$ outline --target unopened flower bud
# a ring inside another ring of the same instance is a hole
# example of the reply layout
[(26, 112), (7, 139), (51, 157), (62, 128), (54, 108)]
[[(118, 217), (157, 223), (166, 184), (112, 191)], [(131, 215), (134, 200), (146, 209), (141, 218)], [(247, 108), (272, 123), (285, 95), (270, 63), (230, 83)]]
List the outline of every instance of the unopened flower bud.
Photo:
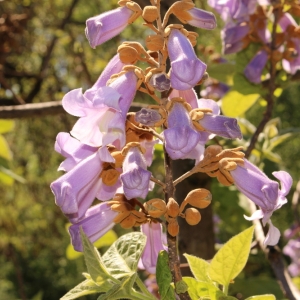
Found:
[(154, 74), (151, 78), (149, 82), (150, 85), (154, 87), (157, 91), (161, 92), (166, 91), (170, 89), (170, 79), (165, 75), (167, 74), (161, 73), (157, 73), (159, 74)]
[(162, 216), (166, 211), (167, 210), (165, 201), (164, 201), (161, 199), (156, 198), (148, 201), (144, 204), (144, 206), (148, 213), (151, 217), (158, 218)]
[(136, 219), (134, 215), (130, 215), (126, 218), (121, 222), (120, 221), (120, 226), (121, 224), (122, 228), (127, 229), (131, 228), (135, 225), (136, 221)]
[(158, 51), (162, 49), (163, 49), (164, 45), (164, 38), (160, 35), (148, 35), (146, 39), (146, 46), (149, 50), (154, 51)]
[(191, 225), (195, 225), (199, 223), (201, 219), (201, 215), (199, 211), (197, 209), (193, 208), (187, 208), (185, 212), (185, 218), (188, 224)]
[(176, 220), (172, 221), (174, 222), (168, 223), (167, 228), (168, 233), (172, 236), (174, 237), (178, 235), (179, 231), (179, 226), (177, 221)]
[(205, 189), (195, 189), (190, 192), (185, 199), (184, 202), (186, 202), (195, 207), (200, 208), (206, 208), (211, 202), (212, 197), (211, 192)]
[(153, 109), (146, 108), (142, 108), (140, 111), (136, 112), (135, 117), (135, 121), (147, 126), (153, 126), (162, 119), (162, 118), (158, 111)]
[(143, 18), (146, 22), (151, 23), (155, 21), (159, 16), (157, 7), (153, 6), (145, 6), (143, 10), (142, 16)]
[(167, 205), (167, 213), (169, 216), (174, 218), (178, 216), (179, 212), (179, 206), (177, 202), (172, 198), (169, 198)]

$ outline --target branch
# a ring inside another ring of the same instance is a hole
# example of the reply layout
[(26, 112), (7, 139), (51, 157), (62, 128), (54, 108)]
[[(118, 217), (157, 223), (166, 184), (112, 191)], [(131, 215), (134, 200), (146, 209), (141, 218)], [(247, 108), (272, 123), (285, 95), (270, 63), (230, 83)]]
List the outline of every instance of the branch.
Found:
[[(39, 117), (49, 115), (55, 115), (65, 113), (65, 111), (62, 106), (62, 101), (49, 101), (51, 102), (33, 103), (21, 105), (4, 106), (0, 107), (0, 119), (9, 119), (20, 118)], [(131, 107), (130, 111), (139, 111), (142, 107), (146, 107), (147, 105), (140, 103), (132, 103), (132, 107)]]

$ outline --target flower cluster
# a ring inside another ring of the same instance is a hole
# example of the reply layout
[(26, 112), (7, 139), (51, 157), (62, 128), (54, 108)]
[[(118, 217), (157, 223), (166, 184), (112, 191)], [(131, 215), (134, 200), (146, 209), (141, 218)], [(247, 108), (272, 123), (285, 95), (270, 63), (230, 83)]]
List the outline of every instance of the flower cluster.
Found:
[[(230, 139), (243, 138), (236, 119), (223, 116), (216, 102), (210, 99), (198, 99), (193, 86), (201, 83), (205, 75), (207, 65), (197, 57), (193, 48), (196, 43), (197, 34), (186, 30), (182, 24), (168, 24), (169, 14), (174, 14), (182, 23), (205, 29), (213, 29), (216, 25), (214, 14), (195, 8), (194, 2), (187, 0), (175, 2), (161, 21), (158, 0), (156, 5), (147, 6), (142, 10), (134, 1), (121, 0), (118, 8), (87, 20), (86, 34), (91, 46), (95, 47), (120, 33), (127, 25), (142, 15), (145, 23), (155, 33), (146, 38), (147, 51), (139, 42), (125, 42), (118, 47), (118, 52), (108, 64), (94, 85), (82, 94), (82, 89), (76, 89), (67, 93), (62, 100), (63, 108), (70, 114), (79, 118), (70, 133), (59, 132), (55, 145), (55, 150), (66, 158), (58, 169), (66, 172), (51, 184), (56, 203), (72, 224), (69, 229), (73, 246), (77, 251), (83, 251), (79, 233), (81, 227), (91, 241), (96, 240), (118, 223), (125, 228), (141, 226), (148, 239), (141, 263), (149, 272), (155, 272), (157, 253), (166, 247), (162, 241), (162, 228), (161, 223), (166, 222), (166, 229), (169, 235), (176, 236), (180, 230), (176, 218), (183, 217), (191, 226), (196, 224), (202, 219), (199, 210), (210, 204), (211, 196), (209, 190), (197, 189), (189, 193), (180, 206), (171, 195), (167, 200), (158, 199), (145, 200), (155, 183), (165, 189), (165, 184), (154, 178), (148, 168), (152, 164), (154, 145), (163, 142), (166, 153), (171, 159), (195, 159), (195, 169), (217, 178), (226, 185), (235, 183), (238, 189), (262, 208), (251, 219), (262, 218), (264, 223), (270, 223), (270, 232), (266, 242), (273, 245), (279, 237), (270, 220), (271, 213), (286, 202), (285, 196), (290, 188), (291, 180), (286, 172), (278, 172), (274, 175), (282, 182), (282, 190), (278, 189), (278, 183), (269, 179), (259, 170), (243, 158), (243, 153), (237, 150), (228, 151), (205, 149), (205, 144), (216, 135)], [(137, 90), (147, 94), (158, 103), (135, 113), (129, 112)], [(149, 66), (144, 70), (134, 65), (140, 60)], [(156, 132), (155, 128), (162, 126), (162, 133)], [(169, 71), (166, 62), (168, 57), (170, 61)], [(240, 18), (243, 12), (233, 14)], [(187, 203), (192, 207), (186, 208)], [(157, 95), (162, 92), (161, 98)]]
[[(288, 73), (293, 74), (300, 69), (300, 46), (299, 26), (294, 19), (292, 15), (298, 16), (300, 5), (295, 2), (287, 7), (282, 4), (275, 3), (273, 7), (272, 1), (262, 0), (237, 0), (228, 0), (224, 1), (216, 0), (210, 0), (209, 3), (221, 16), (225, 23), (225, 25), (221, 32), (224, 54), (236, 53), (244, 49), (251, 43), (258, 45), (259, 49), (244, 70), (244, 74), (248, 80), (254, 83), (260, 83), (262, 73), (268, 61), (272, 60), (276, 63), (281, 61), (283, 69)], [(270, 13), (273, 9), (276, 17), (274, 21), (270, 19)], [(274, 22), (279, 26), (270, 32), (269, 28), (273, 27)]]

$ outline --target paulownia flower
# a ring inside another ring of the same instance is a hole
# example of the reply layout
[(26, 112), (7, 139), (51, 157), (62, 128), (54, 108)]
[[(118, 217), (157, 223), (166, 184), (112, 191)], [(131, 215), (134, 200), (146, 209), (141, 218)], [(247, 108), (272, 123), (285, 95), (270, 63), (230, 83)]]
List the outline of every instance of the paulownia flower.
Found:
[(203, 155), (204, 149), (204, 143), (199, 143), (201, 138), (200, 134), (193, 128), (189, 115), (187, 110), (182, 103), (177, 102), (173, 104), (173, 105), (169, 113), (168, 118), (168, 128), (163, 132), (165, 139), (165, 144), (166, 150), (172, 159), (183, 159), (187, 158), (194, 159), (199, 159)]
[(172, 29), (168, 39), (167, 45), (171, 64), (170, 79), (172, 88), (179, 90), (187, 90), (192, 88), (200, 81), (203, 76), (206, 69), (206, 65), (199, 59), (198, 59), (190, 42), (184, 34), (180, 30), (176, 29)]
[(82, 252), (83, 248), (82, 242), (80, 234), (80, 226), (85, 234), (91, 242), (95, 242), (111, 229), (115, 224), (113, 221), (118, 214), (118, 212), (113, 211), (108, 203), (101, 203), (94, 206), (87, 210), (83, 218), (79, 222), (74, 224), (69, 227), (69, 231), (71, 238), (71, 242), (75, 250)]
[(210, 30), (215, 28), (216, 26), (216, 19), (213, 13), (194, 7), (192, 9), (185, 11), (190, 15), (191, 19), (187, 20), (187, 23), (191, 25), (199, 28), (208, 29)]
[(268, 60), (268, 53), (264, 50), (262, 50), (258, 52), (257, 53), (246, 67), (244, 71), (244, 74), (250, 82), (257, 83), (257, 84), (261, 82), (261, 78), (262, 72)]
[[(115, 181), (109, 181), (106, 177), (105, 180), (101, 174), (104, 170), (104, 163), (114, 164), (115, 160), (106, 147), (94, 148), (84, 145), (79, 145), (74, 138), (67, 138), (65, 134), (59, 134), (56, 142), (57, 148), (59, 147), (59, 152), (68, 158), (61, 164), (60, 169), (68, 171), (55, 181), (51, 183), (50, 187), (55, 196), (56, 203), (72, 223), (77, 222), (84, 216), (87, 210), (92, 204), (95, 198), (102, 200), (108, 200), (112, 198), (117, 190), (121, 185), (120, 179), (116, 176)], [(115, 170), (118, 176), (120, 170)], [(72, 144), (77, 147), (72, 149)]]
[(272, 223), (270, 219), (274, 211), (278, 209), (287, 202), (286, 195), (288, 194), (292, 184), (292, 178), (287, 172), (283, 171), (273, 172), (273, 174), (281, 183), (281, 189), (279, 189), (279, 184), (275, 181), (271, 180), (258, 168), (245, 159), (244, 162), (244, 166), (237, 165), (235, 170), (230, 171), (237, 189), (249, 198), (253, 202), (261, 208), (253, 213), (251, 217), (244, 217), (248, 220), (262, 219), (263, 225), (269, 224), (269, 231), (265, 240), (264, 243), (268, 245), (273, 245), (277, 244), (280, 236), (280, 232)]
[(147, 237), (147, 239), (145, 247), (142, 255), (139, 264), (140, 267), (146, 269), (149, 273), (154, 274), (156, 273), (156, 266), (158, 255), (161, 250), (166, 250), (167, 252), (167, 247), (163, 245), (162, 237), (163, 239), (162, 227), (160, 223), (159, 223), (149, 222), (151, 223), (142, 224), (141, 226), (141, 230)]
[(125, 6), (104, 13), (94, 17), (90, 18), (86, 21), (86, 28), (85, 32), (91, 47), (94, 48), (99, 45), (114, 37), (123, 31), (126, 27), (130, 18), (133, 13), (134, 12)]
[(124, 193), (127, 199), (130, 199), (138, 197), (145, 198), (147, 195), (149, 190), (149, 186), (151, 174), (147, 169), (147, 164), (142, 152), (141, 151), (141, 147), (135, 146), (131, 146), (128, 150), (123, 163), (123, 174), (121, 175), (121, 179), (123, 186)]
[(89, 90), (87, 95), (93, 98), (89, 98), (82, 94), (81, 89), (76, 89), (71, 91), (64, 96), (62, 103), (65, 110), (69, 113), (80, 118), (73, 127), (71, 134), (83, 143), (92, 146), (102, 146), (111, 144), (120, 149), (125, 145), (125, 124), (126, 116), (136, 91), (136, 86), (137, 78), (133, 71), (131, 71), (124, 74), (115, 80), (108, 86), (99, 87), (96, 91)]

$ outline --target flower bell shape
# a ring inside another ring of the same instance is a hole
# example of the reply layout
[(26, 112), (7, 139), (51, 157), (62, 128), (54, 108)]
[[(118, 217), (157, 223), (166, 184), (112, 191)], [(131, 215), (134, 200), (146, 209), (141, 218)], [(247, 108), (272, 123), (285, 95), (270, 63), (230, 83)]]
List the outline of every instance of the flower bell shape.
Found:
[[(108, 179), (101, 176), (104, 171), (103, 164), (106, 163), (111, 164), (115, 163), (115, 160), (106, 147), (98, 149), (92, 154), (85, 157), (88, 153), (80, 148), (76, 151), (77, 157), (81, 155), (82, 159), (66, 173), (55, 181), (51, 183), (50, 187), (55, 196), (55, 201), (62, 211), (69, 219), (71, 223), (78, 222), (85, 214), (87, 210), (92, 204), (95, 198), (103, 200), (108, 200), (113, 197), (116, 191), (121, 185), (120, 181), (117, 177), (114, 182), (110, 183)], [(73, 162), (77, 158), (69, 151), (67, 160), (72, 158)], [(61, 145), (61, 146), (65, 152), (69, 149), (68, 148)], [(105, 184), (104, 182), (108, 183), (109, 185)]]
[[(187, 158), (196, 159), (193, 155), (201, 156), (204, 151), (204, 144), (200, 149), (196, 148), (201, 137), (199, 133), (193, 128), (188, 112), (186, 108), (183, 104), (179, 102), (175, 102), (172, 106), (169, 112), (168, 121), (168, 128), (163, 132), (165, 140), (165, 144), (166, 150), (172, 159), (182, 159)], [(193, 153), (197, 149), (198, 153)]]
[(97, 91), (100, 87), (104, 87), (112, 75), (116, 74), (121, 72), (123, 67), (126, 65), (120, 59), (119, 54), (116, 54), (109, 62), (93, 86), (89, 89), (85, 91), (84, 96), (89, 99), (93, 99)]
[(126, 27), (133, 13), (134, 12), (125, 6), (104, 13), (94, 17), (90, 18), (86, 21), (86, 27), (85, 31), (86, 35), (91, 47), (94, 48), (121, 33)]
[(187, 21), (187, 23), (195, 27), (211, 30), (215, 28), (216, 28), (216, 19), (213, 13), (194, 7), (189, 10), (186, 11), (190, 17)]
[(139, 145), (136, 141), (128, 144), (123, 150), (122, 153), (125, 157), (123, 164), (123, 174), (120, 176), (123, 186), (124, 193), (127, 199), (131, 199), (137, 197), (144, 198), (148, 195), (151, 173), (147, 169), (147, 164), (142, 152), (146, 152)]
[(176, 98), (180, 97), (184, 99), (187, 103), (191, 105), (192, 109), (193, 109), (198, 107), (197, 100), (197, 95), (194, 89), (184, 90), (179, 90), (173, 89), (169, 96), (169, 99)]
[(261, 82), (261, 78), (262, 72), (268, 60), (268, 54), (265, 50), (261, 50), (254, 56), (250, 62), (246, 67), (244, 71), (244, 74), (249, 81), (253, 83), (259, 84)]
[[(190, 113), (194, 125), (197, 129), (206, 131), (209, 133), (223, 137), (233, 139), (237, 138), (242, 139), (242, 134), (236, 119), (224, 116), (219, 114), (219, 108), (214, 100), (206, 99), (198, 99), (198, 105), (199, 109), (194, 110)], [(201, 108), (205, 109), (206, 108), (211, 108), (214, 113), (202, 113)]]
[(115, 224), (113, 221), (118, 214), (118, 212), (113, 211), (108, 203), (101, 203), (92, 207), (87, 210), (84, 216), (79, 222), (72, 225), (68, 228), (71, 238), (71, 242), (75, 250), (81, 252), (83, 251), (83, 247), (80, 232), (80, 226), (82, 229), (85, 234), (91, 242), (95, 242), (111, 229), (112, 229)]
[(160, 223), (149, 222), (151, 223), (146, 223), (141, 225), (141, 232), (145, 234), (147, 237), (146, 245), (145, 246), (139, 265), (148, 271), (149, 273), (154, 274), (156, 273), (156, 267), (158, 255), (161, 250), (166, 250), (167, 252), (167, 247), (163, 244), (162, 240), (163, 238), (162, 227)]
[(286, 195), (288, 194), (292, 184), (292, 178), (287, 172), (283, 171), (273, 172), (273, 174), (281, 183), (281, 189), (279, 189), (279, 184), (275, 181), (271, 180), (258, 168), (245, 159), (244, 162), (244, 166), (237, 165), (235, 170), (230, 171), (230, 173), (238, 190), (241, 192), (257, 205), (261, 208), (253, 213), (251, 217), (244, 217), (248, 220), (262, 219), (262, 222), (264, 226), (269, 222), (269, 231), (264, 243), (268, 245), (277, 245), (280, 235), (279, 230), (271, 223), (270, 219), (274, 211), (278, 209), (287, 202)]
[(71, 137), (69, 133), (61, 132), (57, 135), (54, 148), (56, 152), (60, 154), (66, 158), (59, 166), (58, 171), (66, 171), (64, 172), (70, 171), (74, 167), (82, 160), (95, 153), (98, 149), (97, 147), (93, 147), (83, 144), (75, 138)]
[(81, 89), (76, 89), (71, 91), (64, 96), (62, 103), (65, 110), (69, 113), (80, 118), (75, 124), (71, 132), (72, 135), (83, 143), (88, 145), (97, 147), (111, 144), (120, 149), (125, 145), (125, 125), (126, 115), (133, 100), (136, 90), (137, 77), (132, 70), (122, 75), (113, 81), (109, 86), (99, 87), (96, 92), (91, 92), (87, 93), (94, 98), (87, 98), (81, 91)]
[(200, 81), (203, 76), (207, 66), (199, 59), (198, 59), (190, 42), (186, 36), (178, 29), (172, 29), (168, 39), (167, 47), (168, 47), (169, 56), (171, 63), (170, 79), (172, 88), (179, 90), (187, 90), (192, 88)]
[(299, 276), (300, 272), (300, 242), (299, 238), (297, 239), (293, 239), (289, 240), (289, 241), (283, 249), (283, 253), (286, 255), (290, 256), (292, 263), (288, 266), (288, 270), (292, 277), (296, 277)]

